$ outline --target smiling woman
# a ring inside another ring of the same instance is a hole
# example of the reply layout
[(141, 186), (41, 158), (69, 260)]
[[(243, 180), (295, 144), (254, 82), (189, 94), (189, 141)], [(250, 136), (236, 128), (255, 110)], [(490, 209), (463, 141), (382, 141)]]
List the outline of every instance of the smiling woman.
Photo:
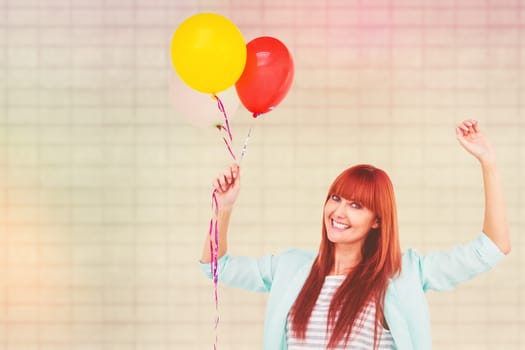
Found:
[[(323, 315), (330, 331), (325, 331), (322, 336), (328, 340), (324, 346), (330, 349), (335, 348), (341, 343), (350, 349), (361, 343), (367, 344), (367, 348), (379, 346), (379, 349), (392, 349), (391, 335), (384, 314), (383, 302), (390, 278), (398, 274), (401, 268), (401, 254), (398, 237), (393, 186), (387, 174), (382, 170), (370, 165), (356, 165), (342, 172), (334, 181), (329, 189), (324, 208), (324, 222), (322, 238), (319, 254), (303, 287), (290, 312), (288, 324), (288, 343), (305, 343), (293, 339), (306, 340), (312, 337), (314, 323), (310, 319), (319, 307), (317, 300), (326, 287), (327, 277), (333, 275), (344, 276), (332, 297), (327, 314)], [(368, 339), (362, 337), (368, 331)], [(288, 347), (300, 349), (302, 347)]]
[[(446, 252), (434, 252), (423, 256), (410, 249), (403, 254), (400, 249), (396, 206), (393, 186), (385, 171), (369, 165), (356, 165), (342, 172), (329, 188), (324, 207), (321, 243), (318, 252), (292, 249), (282, 254), (259, 258), (233, 257), (227, 253), (227, 234), (230, 215), (240, 189), (240, 167), (233, 165), (213, 181), (219, 206), (218, 274), (219, 282), (249, 290), (269, 293), (265, 323), (264, 350), (282, 349), (395, 349), (412, 350), (432, 348), (429, 311), (425, 295), (426, 290), (448, 290), (469, 279), (494, 267), (511, 249), (502, 186), (492, 146), (486, 137), (480, 132), (476, 120), (466, 120), (456, 127), (456, 136), (460, 144), (480, 162), (484, 181), (485, 205), (483, 231), (469, 243), (457, 246)], [(204, 272), (210, 276), (209, 261), (209, 249), (216, 243), (207, 238), (201, 261)]]

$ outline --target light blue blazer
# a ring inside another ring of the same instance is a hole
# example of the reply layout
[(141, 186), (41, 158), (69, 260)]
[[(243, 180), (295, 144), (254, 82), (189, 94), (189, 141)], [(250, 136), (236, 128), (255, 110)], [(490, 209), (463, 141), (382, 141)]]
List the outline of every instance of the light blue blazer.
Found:
[[(432, 348), (429, 311), (425, 293), (429, 289), (440, 291), (452, 289), (458, 284), (494, 267), (505, 256), (485, 234), (481, 233), (476, 240), (464, 245), (459, 245), (446, 252), (436, 252), (422, 256), (411, 249), (402, 255), (402, 273), (390, 281), (385, 298), (385, 316), (395, 343), (395, 348), (402, 350), (423, 350)], [(279, 255), (266, 256), (257, 259), (248, 257), (233, 257), (228, 254), (219, 259), (218, 274), (219, 282), (231, 286), (257, 292), (268, 292), (263, 345), (263, 350), (286, 350), (286, 320), (289, 312), (309, 273), (317, 252), (297, 249), (291, 249)], [(203, 271), (211, 278), (210, 268), (209, 264), (201, 264)]]

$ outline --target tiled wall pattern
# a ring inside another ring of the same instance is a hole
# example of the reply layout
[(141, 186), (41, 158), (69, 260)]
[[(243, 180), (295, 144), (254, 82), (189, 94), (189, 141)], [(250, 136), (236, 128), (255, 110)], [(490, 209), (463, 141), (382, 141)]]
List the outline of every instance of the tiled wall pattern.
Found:
[[(230, 252), (253, 255), (278, 253), (291, 246), (318, 249), (322, 203), (329, 183), (344, 168), (363, 161), (383, 168), (391, 175), (397, 194), (403, 248), (413, 247), (422, 252), (446, 248), (476, 236), (482, 225), (483, 196), (479, 165), (456, 144), (453, 127), (462, 118), (476, 118), (495, 144), (503, 174), (514, 246), (513, 252), (498, 268), (448, 293), (429, 293), (434, 349), (525, 349), (525, 241), (520, 232), (525, 223), (525, 118), (523, 114), (525, 71), (525, 2), (518, 0), (223, 0), (0, 0), (0, 350), (115, 350), (212, 349), (214, 307), (211, 283), (203, 277), (197, 265), (210, 214), (211, 179), (231, 161), (215, 128), (197, 128), (177, 114), (169, 98), (170, 75), (174, 74), (169, 57), (170, 36), (183, 19), (198, 12), (211, 11), (228, 16), (241, 30), (246, 40), (265, 35), (278, 37), (294, 55), (296, 75), (288, 97), (274, 111), (254, 121), (243, 107), (231, 115), (235, 149), (239, 151), (249, 126), (254, 128), (243, 166), (243, 189), (231, 225)], [(220, 287), (219, 349), (260, 349), (266, 296)]]

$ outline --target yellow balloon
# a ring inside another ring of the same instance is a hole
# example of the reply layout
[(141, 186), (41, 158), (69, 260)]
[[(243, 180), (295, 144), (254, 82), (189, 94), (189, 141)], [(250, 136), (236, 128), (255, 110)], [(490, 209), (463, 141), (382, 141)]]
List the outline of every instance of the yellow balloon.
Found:
[(188, 18), (178, 27), (173, 36), (171, 44), (171, 57), (174, 68), (184, 82), (197, 91), (214, 94), (227, 89), (235, 84), (243, 72), (246, 61), (247, 51), (244, 39), (239, 29), (229, 20), (223, 16), (211, 13), (201, 13)]

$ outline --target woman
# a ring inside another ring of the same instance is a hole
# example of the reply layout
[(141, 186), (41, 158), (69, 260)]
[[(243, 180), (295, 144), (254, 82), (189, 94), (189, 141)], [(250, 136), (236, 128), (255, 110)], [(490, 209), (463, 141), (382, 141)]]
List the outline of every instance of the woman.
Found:
[[(231, 257), (227, 252), (227, 234), (229, 218), (240, 189), (240, 168), (234, 164), (214, 181), (219, 207), (217, 216), (219, 224), (218, 273), (220, 283), (259, 292), (269, 292), (265, 322), (264, 349), (387, 349), (418, 350), (431, 348), (430, 323), (427, 304), (424, 293), (428, 290), (447, 290), (495, 266), (511, 250), (502, 186), (493, 148), (488, 140), (479, 130), (477, 121), (467, 120), (456, 126), (456, 135), (460, 144), (480, 162), (484, 181), (485, 203), (483, 230), (475, 240), (446, 252), (437, 252), (422, 256), (411, 250), (401, 254), (399, 242), (396, 210), (393, 187), (386, 173), (370, 165), (359, 165), (348, 169), (338, 176), (330, 187), (324, 207), (321, 245), (318, 252), (291, 249), (278, 256), (269, 256), (256, 259), (245, 257)], [(209, 237), (205, 244), (201, 262), (204, 271), (209, 275), (210, 243)]]

